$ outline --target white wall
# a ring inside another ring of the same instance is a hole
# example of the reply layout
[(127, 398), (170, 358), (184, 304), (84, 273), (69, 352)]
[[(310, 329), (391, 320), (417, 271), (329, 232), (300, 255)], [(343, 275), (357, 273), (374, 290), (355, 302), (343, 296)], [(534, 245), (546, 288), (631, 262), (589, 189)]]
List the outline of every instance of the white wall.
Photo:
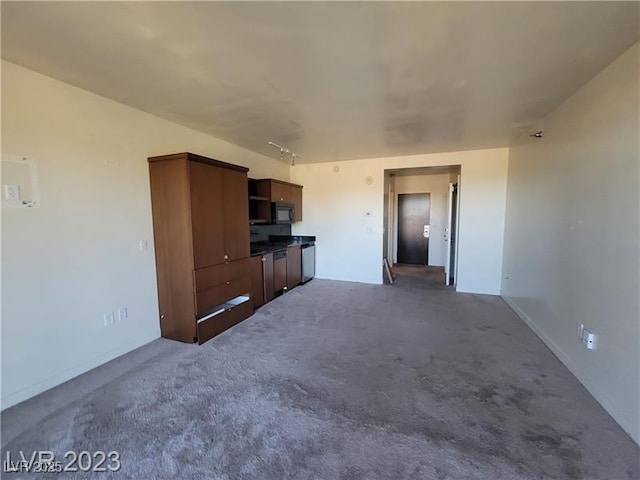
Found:
[[(542, 140), (524, 139), (511, 149), (509, 164), (503, 295), (586, 387), (637, 442), (640, 438), (640, 331), (639, 184), (640, 178), (639, 65), (640, 47), (636, 44), (553, 112), (537, 126), (545, 132)], [(580, 342), (575, 329), (578, 322), (599, 336), (597, 349), (589, 352)]]
[[(2, 159), (11, 160), (27, 157), (37, 162), (43, 206), (29, 209), (2, 209), (2, 408), (7, 407), (75, 376), (158, 337), (159, 329), (147, 156), (190, 151), (251, 168), (250, 176), (289, 179), (288, 165), (251, 152), (3, 61), (2, 70)], [(104, 327), (102, 313), (127, 306), (129, 318), (108, 328)], [(139, 252), (138, 243), (142, 239), (150, 240), (150, 251)]]
[(428, 265), (437, 266), (444, 266), (446, 262), (446, 251), (448, 243), (443, 236), (448, 225), (448, 205), (450, 173), (445, 174), (400, 176), (395, 177), (395, 191), (393, 233), (394, 262), (397, 262), (397, 241), (398, 221), (397, 200), (399, 194), (423, 193), (430, 193), (430, 229)]
[[(457, 291), (493, 294), (500, 293), (501, 282), (508, 148), (357, 160), (332, 163), (300, 164), (291, 169), (291, 181), (304, 185), (304, 221), (294, 225), (294, 233), (317, 235), (317, 277), (382, 284), (383, 215), (383, 178), (385, 169), (448, 165), (461, 165), (461, 180), (458, 284)], [(374, 180), (372, 185), (365, 184), (365, 177), (371, 175)], [(334, 167), (339, 167), (339, 171), (334, 173)]]

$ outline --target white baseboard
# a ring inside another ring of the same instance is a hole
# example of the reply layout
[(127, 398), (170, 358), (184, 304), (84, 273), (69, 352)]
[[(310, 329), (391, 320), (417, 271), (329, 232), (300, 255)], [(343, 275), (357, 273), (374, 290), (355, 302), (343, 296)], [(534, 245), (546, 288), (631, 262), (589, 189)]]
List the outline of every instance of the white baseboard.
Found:
[(592, 377), (566, 354), (520, 307), (512, 300), (507, 296), (501, 295), (502, 298), (523, 322), (528, 325), (556, 356), (614, 419), (637, 444), (640, 444), (640, 426), (634, 424), (631, 418), (624, 413), (617, 405), (613, 399), (604, 391)]
[(500, 295), (500, 289), (489, 289), (482, 287), (476, 287), (463, 284), (456, 284), (456, 292), (461, 293), (479, 294), (486, 295)]
[(157, 335), (152, 338), (144, 339), (128, 344), (122, 345), (117, 348), (86, 360), (78, 364), (71, 368), (64, 370), (21, 389), (3, 396), (0, 402), (0, 410), (4, 410), (21, 402), (29, 399), (45, 391), (55, 387), (61, 384), (108, 362), (116, 358), (151, 342), (157, 339)]

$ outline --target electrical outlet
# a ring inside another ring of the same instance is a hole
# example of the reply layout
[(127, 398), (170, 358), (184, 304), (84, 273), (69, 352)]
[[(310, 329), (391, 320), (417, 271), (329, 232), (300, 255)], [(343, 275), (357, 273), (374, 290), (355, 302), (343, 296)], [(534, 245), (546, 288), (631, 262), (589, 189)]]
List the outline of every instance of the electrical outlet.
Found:
[(146, 240), (140, 240), (139, 244), (139, 248), (140, 252), (143, 252), (148, 250), (148, 241)]
[(121, 321), (127, 318), (128, 318), (128, 314), (127, 309), (126, 307), (122, 307), (118, 309), (117, 313), (118, 321)]
[(115, 317), (114, 312), (109, 312), (103, 314), (104, 323), (105, 327), (111, 325), (115, 323)]
[(587, 349), (592, 350), (596, 349), (597, 337), (598, 336), (586, 329), (584, 329), (583, 332), (582, 340)]

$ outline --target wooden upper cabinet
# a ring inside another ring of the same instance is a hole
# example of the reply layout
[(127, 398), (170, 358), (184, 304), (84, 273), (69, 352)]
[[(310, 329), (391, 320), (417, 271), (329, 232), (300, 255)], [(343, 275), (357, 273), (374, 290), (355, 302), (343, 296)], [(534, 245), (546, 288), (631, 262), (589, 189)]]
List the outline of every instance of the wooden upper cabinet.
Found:
[(223, 208), (223, 198), (223, 175), (226, 170), (213, 166), (195, 162), (189, 162), (191, 205), (191, 215), (194, 261), (194, 270), (223, 262), (226, 254), (225, 237), (219, 233), (224, 232), (226, 223)]
[(302, 201), (302, 186), (273, 179), (262, 179), (257, 181), (257, 191), (259, 196), (268, 198), (273, 202), (282, 202), (294, 204), (296, 215), (295, 221), (302, 221), (302, 212), (303, 208)]
[(291, 203), (290, 192), (289, 186), (283, 183), (272, 181), (271, 184), (271, 202), (282, 202)]
[(246, 173), (232, 170), (224, 169), (222, 176), (222, 194), (224, 198), (223, 209), (224, 252), (223, 259), (229, 261), (250, 257), (249, 207), (248, 209), (248, 182)]
[(292, 199), (291, 203), (293, 203), (295, 207), (295, 221), (298, 222), (303, 220), (303, 214), (302, 193), (303, 189), (302, 186), (292, 185), (290, 187), (291, 191)]

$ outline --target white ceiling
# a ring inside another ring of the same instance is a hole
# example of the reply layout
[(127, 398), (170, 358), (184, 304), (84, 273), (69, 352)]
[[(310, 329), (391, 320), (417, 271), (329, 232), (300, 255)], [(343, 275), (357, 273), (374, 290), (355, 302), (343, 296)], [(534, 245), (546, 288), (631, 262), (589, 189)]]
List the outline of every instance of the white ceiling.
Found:
[(270, 140), (296, 151), (307, 162), (400, 155), (504, 146), (559, 104), (639, 38), (639, 4), (635, 2), (366, 2), (2, 2), (2, 58), (93, 92), (276, 158), (278, 151), (266, 144)]

